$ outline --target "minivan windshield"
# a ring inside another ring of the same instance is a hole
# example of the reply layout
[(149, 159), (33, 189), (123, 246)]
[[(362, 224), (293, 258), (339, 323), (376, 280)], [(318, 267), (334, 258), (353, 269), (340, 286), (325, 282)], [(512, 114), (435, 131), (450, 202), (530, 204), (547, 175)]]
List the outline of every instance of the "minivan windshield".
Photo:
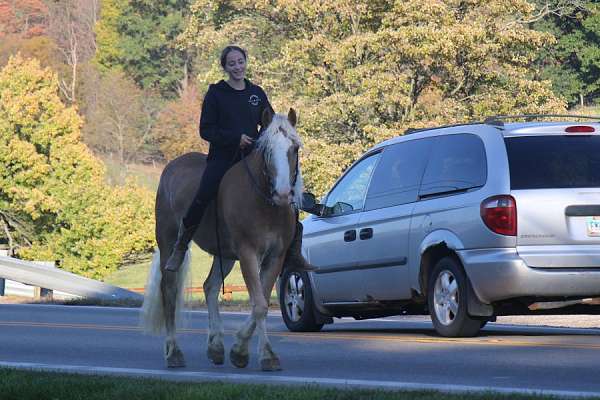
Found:
[(584, 136), (580, 135), (564, 136), (552, 136), (533, 136), (511, 137), (505, 138), (510, 171), (511, 189), (515, 190), (524, 189), (569, 188), (600, 187), (600, 136)]

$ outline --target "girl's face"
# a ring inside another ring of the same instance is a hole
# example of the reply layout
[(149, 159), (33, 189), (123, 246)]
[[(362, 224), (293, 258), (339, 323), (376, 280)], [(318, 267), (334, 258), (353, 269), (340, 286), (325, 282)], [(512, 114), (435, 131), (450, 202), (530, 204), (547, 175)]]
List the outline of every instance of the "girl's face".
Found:
[(227, 55), (224, 69), (232, 80), (236, 81), (240, 81), (245, 78), (246, 66), (246, 60), (244, 56), (241, 52), (236, 50), (231, 50)]

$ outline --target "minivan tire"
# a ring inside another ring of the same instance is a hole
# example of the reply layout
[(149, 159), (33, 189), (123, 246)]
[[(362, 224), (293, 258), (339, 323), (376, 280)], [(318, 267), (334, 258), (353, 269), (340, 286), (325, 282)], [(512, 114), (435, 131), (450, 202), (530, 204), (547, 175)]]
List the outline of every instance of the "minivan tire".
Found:
[(321, 330), (324, 324), (316, 322), (316, 318), (311, 286), (307, 272), (290, 269), (285, 269), (279, 280), (279, 299), (282, 316), (285, 324), (290, 331), (297, 332), (315, 332)]
[(428, 287), (428, 307), (434, 327), (439, 334), (446, 337), (469, 337), (476, 336), (482, 327), (482, 320), (468, 315), (468, 283), (466, 275), (458, 260), (453, 257), (445, 257), (437, 262), (430, 276)]

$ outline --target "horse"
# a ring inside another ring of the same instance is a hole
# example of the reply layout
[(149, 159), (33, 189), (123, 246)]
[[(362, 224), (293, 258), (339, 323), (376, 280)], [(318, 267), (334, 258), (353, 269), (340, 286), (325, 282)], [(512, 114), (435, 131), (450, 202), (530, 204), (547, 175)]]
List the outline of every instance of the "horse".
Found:
[[(261, 369), (265, 371), (281, 370), (280, 360), (272, 348), (267, 335), (266, 318), (270, 296), (277, 278), (281, 272), (285, 255), (295, 233), (296, 215), (294, 203), (299, 207), (302, 200), (302, 178), (298, 157), (301, 140), (296, 131), (296, 112), (291, 108), (287, 116), (267, 110), (261, 116), (262, 126), (266, 127), (258, 139), (254, 150), (230, 168), (222, 179), (217, 197), (207, 209), (193, 239), (199, 247), (213, 256), (212, 267), (203, 285), (209, 316), (207, 356), (216, 366), (224, 363), (224, 330), (219, 311), (218, 295), (223, 281), (238, 259), (249, 295), (251, 307), (251, 314), (235, 334), (235, 342), (230, 351), (230, 361), (236, 367), (245, 368), (249, 361), (249, 342), (256, 329), (259, 340), (259, 357)], [(176, 272), (165, 270), (165, 265), (176, 240), (179, 225), (199, 186), (201, 176), (206, 167), (206, 156), (199, 153), (187, 153), (169, 162), (162, 172), (156, 197), (155, 209), (157, 250), (154, 255), (143, 305), (141, 322), (145, 332), (157, 334), (166, 333), (164, 352), (167, 368), (185, 367), (184, 355), (176, 341), (176, 328), (182, 308), (185, 276), (189, 266), (189, 248), (181, 268)]]

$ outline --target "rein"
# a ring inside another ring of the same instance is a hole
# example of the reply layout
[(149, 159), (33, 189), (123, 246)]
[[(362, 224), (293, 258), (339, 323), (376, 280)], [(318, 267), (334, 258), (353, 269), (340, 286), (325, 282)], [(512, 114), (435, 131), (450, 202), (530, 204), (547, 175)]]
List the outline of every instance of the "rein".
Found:
[[(257, 194), (270, 206), (275, 207), (276, 205), (273, 200), (271, 196), (265, 195), (261, 189), (260, 191), (260, 186), (258, 182), (249, 167), (246, 156), (245, 156), (243, 151), (241, 151), (241, 158), (247, 173), (251, 180), (252, 186)], [(264, 155), (263, 158), (264, 160)]]

